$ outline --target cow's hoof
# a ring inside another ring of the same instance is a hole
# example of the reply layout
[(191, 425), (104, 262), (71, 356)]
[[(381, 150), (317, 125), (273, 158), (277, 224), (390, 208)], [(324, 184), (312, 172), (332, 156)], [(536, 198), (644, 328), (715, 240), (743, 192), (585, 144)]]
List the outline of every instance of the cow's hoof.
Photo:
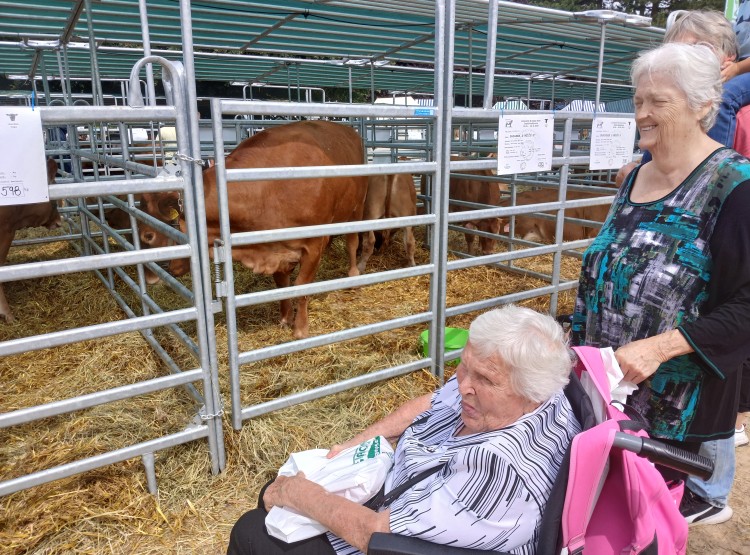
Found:
[(309, 334), (307, 330), (295, 330), (293, 334), (294, 339), (303, 339), (308, 338)]
[(15, 322), (15, 318), (14, 317), (11, 313), (6, 313), (8, 314), (0, 314), (0, 320), (4, 320), (6, 323), (11, 324)]

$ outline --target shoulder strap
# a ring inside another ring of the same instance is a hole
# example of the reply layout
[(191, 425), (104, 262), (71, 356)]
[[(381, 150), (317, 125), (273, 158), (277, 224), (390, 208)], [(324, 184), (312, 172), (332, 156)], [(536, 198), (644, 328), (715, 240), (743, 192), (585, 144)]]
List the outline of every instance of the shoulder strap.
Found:
[(593, 511), (606, 478), (610, 451), (614, 441), (615, 433), (618, 429), (618, 422), (611, 420), (607, 421), (575, 436), (571, 445), (571, 460), (565, 502), (562, 519), (563, 543), (570, 554), (582, 553), (585, 542), (585, 534)]
[(386, 508), (405, 491), (417, 483), (423, 480), (429, 476), (436, 473), (445, 467), (448, 461), (444, 463), (423, 471), (415, 475), (398, 486), (386, 494), (383, 489), (371, 499), (363, 505), (369, 508), (376, 511), (382, 508)]

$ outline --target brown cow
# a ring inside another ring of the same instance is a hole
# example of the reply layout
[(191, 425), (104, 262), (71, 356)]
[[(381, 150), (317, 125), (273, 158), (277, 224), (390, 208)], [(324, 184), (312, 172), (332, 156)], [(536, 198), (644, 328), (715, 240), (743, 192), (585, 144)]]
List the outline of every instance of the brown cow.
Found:
[[(393, 174), (391, 175), (373, 175), (368, 177), (368, 189), (365, 203), (363, 219), (368, 220), (384, 218), (412, 216), (416, 215), (416, 192), (413, 177), (409, 174)], [(375, 243), (375, 232), (371, 231), (364, 233), (361, 256), (358, 266), (359, 272), (364, 272), (366, 264), (373, 252)], [(403, 229), (405, 253), (410, 266), (415, 266), (415, 241), (412, 229), (409, 225)], [(390, 237), (390, 230), (384, 230), (382, 233), (384, 244), (388, 244)]]
[[(361, 220), (367, 188), (367, 177), (346, 177), (234, 182), (228, 185), (231, 232), (247, 232)], [(364, 164), (364, 152), (361, 138), (351, 127), (326, 121), (302, 121), (268, 129), (245, 140), (225, 159), (228, 169)], [(329, 237), (314, 237), (232, 248), (233, 258), (256, 273), (272, 274), (278, 287), (288, 287), (293, 269), (299, 264), (300, 268), (295, 284), (305, 284), (313, 281)], [(203, 172), (208, 239), (210, 244), (220, 236), (220, 227), (215, 167)], [(168, 223), (180, 209), (178, 193), (143, 193), (141, 201), (144, 211)], [(308, 335), (307, 297), (300, 297), (295, 318), (291, 300), (281, 300), (281, 324), (286, 325), (293, 323), (294, 338), (302, 338)], [(167, 245), (167, 238), (144, 225), (140, 233), (142, 242), (150, 247)], [(350, 263), (349, 276), (358, 275), (356, 256), (358, 237), (355, 233), (347, 235), (347, 247)], [(189, 260), (170, 261), (169, 270), (175, 275), (184, 275), (189, 269)], [(180, 214), (180, 228), (185, 231), (184, 216)]]
[[(0, 265), (5, 264), (10, 247), (17, 231), (24, 228), (42, 226), (53, 229), (62, 225), (55, 201), (35, 203), (36, 204), (0, 206)], [(2, 283), (0, 283), (0, 316), (10, 323), (15, 320), (4, 293)], [(48, 184), (53, 184), (58, 166), (54, 160), (47, 159), (47, 170)]]
[[(515, 217), (515, 236), (524, 240), (547, 243), (554, 243), (556, 220), (539, 218), (531, 215), (520, 215)], [(611, 205), (597, 205), (575, 208), (565, 208), (565, 217), (603, 222), (606, 218)], [(532, 204), (554, 202), (558, 200), (558, 189), (540, 189), (519, 193), (516, 197), (516, 206)], [(564, 223), (563, 240), (569, 241), (592, 238), (596, 236), (599, 228), (571, 223)], [(577, 191), (567, 191), (567, 200), (587, 199), (604, 196), (600, 193), (592, 193)], [(505, 219), (504, 232), (509, 232), (509, 218)], [(510, 206), (510, 199), (502, 201), (501, 205)]]
[[(492, 206), (500, 205), (500, 191), (507, 191), (507, 185), (496, 181), (489, 181), (475, 180), (464, 177), (451, 176), (450, 180), (449, 191), (450, 200), (456, 200)], [(499, 234), (501, 227), (500, 219), (496, 217), (465, 222), (463, 227), (494, 234)], [(479, 241), (482, 255), (491, 255), (494, 249), (495, 240), (480, 236)], [(476, 175), (480, 177), (494, 177), (493, 171), (489, 169), (462, 171), (458, 173)], [(466, 232), (465, 237), (469, 254), (473, 254), (475, 235)], [(449, 205), (449, 212), (457, 212), (477, 209), (451, 203)], [(465, 159), (453, 156), (450, 160), (465, 160)]]

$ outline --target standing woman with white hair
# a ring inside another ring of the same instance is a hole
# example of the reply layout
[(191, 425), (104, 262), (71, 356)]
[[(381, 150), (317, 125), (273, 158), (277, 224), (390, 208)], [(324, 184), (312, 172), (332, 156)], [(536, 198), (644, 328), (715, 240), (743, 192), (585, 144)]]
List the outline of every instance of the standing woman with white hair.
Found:
[[(750, 353), (750, 219), (746, 214), (750, 201), (750, 161), (706, 135), (713, 124), (722, 93), (720, 64), (710, 46), (669, 43), (641, 55), (633, 64), (631, 75), (635, 91), (636, 122), (640, 133), (639, 147), (650, 151), (654, 159), (633, 170), (619, 190), (608, 218), (584, 257), (573, 321), (574, 343), (613, 348), (626, 379), (641, 386), (629, 397), (629, 404), (647, 420), (651, 435), (678, 443), (696, 452), (703, 441), (733, 437), (739, 369)], [(664, 470), (666, 479), (678, 477)]]

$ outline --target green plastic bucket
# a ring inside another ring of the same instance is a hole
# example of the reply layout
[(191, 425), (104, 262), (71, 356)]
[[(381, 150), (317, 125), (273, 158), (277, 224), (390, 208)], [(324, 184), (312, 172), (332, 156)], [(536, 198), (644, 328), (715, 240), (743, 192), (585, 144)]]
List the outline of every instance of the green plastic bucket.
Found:
[[(461, 349), (467, 344), (469, 333), (467, 329), (447, 327), (445, 330), (445, 352)], [(420, 340), (422, 347), (422, 352), (425, 357), (429, 356), (429, 330), (424, 330), (420, 335)], [(458, 363), (459, 359), (450, 362), (451, 364)]]

